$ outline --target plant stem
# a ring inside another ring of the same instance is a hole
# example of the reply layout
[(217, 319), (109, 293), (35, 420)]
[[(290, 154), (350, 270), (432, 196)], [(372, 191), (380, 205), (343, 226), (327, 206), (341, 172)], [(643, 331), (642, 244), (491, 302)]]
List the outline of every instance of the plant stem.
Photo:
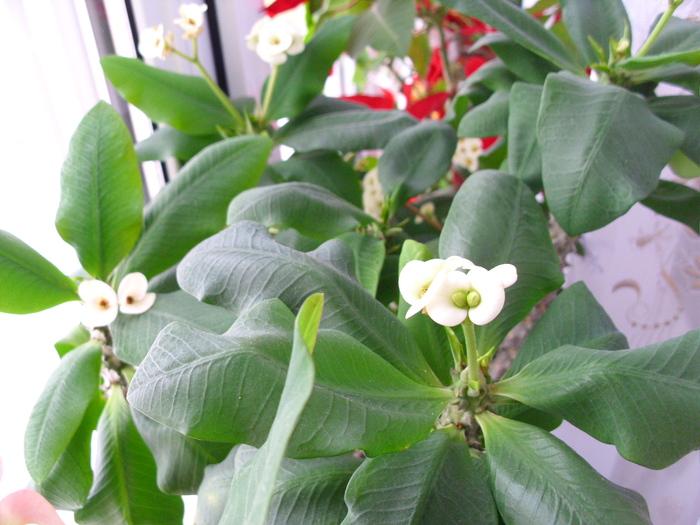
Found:
[(242, 131), (245, 127), (244, 120), (238, 111), (212, 78), (200, 62), (197, 55), (198, 55), (196, 40), (194, 42), (194, 56), (191, 57), (177, 50), (173, 49), (173, 53), (190, 62), (195, 65), (210, 88), (233, 118), (238, 132)]
[(276, 82), (279, 68), (276, 64), (272, 69), (267, 84), (262, 109), (261, 120), (263, 123), (266, 122)]
[(446, 86), (446, 92), (451, 93), (453, 89), (454, 83), (451, 72), (448, 58), (447, 45), (444, 29), (442, 24), (444, 17), (441, 17), (437, 22), (437, 26), (440, 39), (440, 53), (443, 65), (443, 70)]
[(478, 363), (478, 355), (475, 332), (473, 323), (467, 318), (462, 324), (467, 354), (468, 378), (468, 384), (470, 388), (478, 393), (481, 388), (480, 371)]
[(669, 0), (668, 7), (659, 20), (650, 35), (637, 52), (636, 57), (641, 57), (646, 54), (672, 16), (675, 10), (682, 4), (684, 0)]
[(452, 328), (446, 326), (445, 328), (454, 362), (456, 372), (458, 373), (462, 371), (464, 355), (464, 351), (462, 346), (460, 342), (456, 336)]

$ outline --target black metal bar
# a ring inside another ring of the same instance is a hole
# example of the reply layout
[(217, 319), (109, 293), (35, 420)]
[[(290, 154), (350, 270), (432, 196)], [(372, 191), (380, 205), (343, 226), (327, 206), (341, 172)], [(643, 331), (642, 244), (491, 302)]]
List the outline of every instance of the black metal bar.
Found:
[(206, 13), (215, 71), (215, 75), (217, 83), (223, 92), (230, 97), (226, 73), (225, 65), (223, 57), (223, 50), (220, 31), (219, 27), (215, 0), (205, 0), (204, 4), (208, 6)]

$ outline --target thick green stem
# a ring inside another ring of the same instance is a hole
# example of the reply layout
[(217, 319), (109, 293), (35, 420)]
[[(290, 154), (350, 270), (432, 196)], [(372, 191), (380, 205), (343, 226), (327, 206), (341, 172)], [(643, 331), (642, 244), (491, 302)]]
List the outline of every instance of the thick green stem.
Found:
[(277, 78), (279, 67), (276, 65), (272, 67), (272, 68), (267, 84), (262, 108), (261, 119), (262, 123), (266, 122), (268, 115), (271, 102)]
[(669, 0), (669, 4), (667, 9), (663, 14), (647, 39), (638, 51), (635, 57), (641, 57), (646, 54), (672, 16), (675, 10), (682, 4), (684, 0)]
[(477, 393), (481, 390), (480, 368), (478, 362), (478, 355), (475, 331), (473, 323), (467, 318), (462, 324), (467, 355), (468, 377), (468, 382), (469, 388)]

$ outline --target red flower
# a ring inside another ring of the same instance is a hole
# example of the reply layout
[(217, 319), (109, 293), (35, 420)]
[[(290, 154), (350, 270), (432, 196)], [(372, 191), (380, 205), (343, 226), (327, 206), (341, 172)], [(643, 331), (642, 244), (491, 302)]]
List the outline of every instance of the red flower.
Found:
[(373, 109), (380, 110), (390, 110), (395, 108), (395, 100), (393, 95), (389, 90), (382, 89), (383, 95), (381, 96), (362, 95), (346, 96), (340, 96), (341, 99), (361, 104)]
[(418, 101), (407, 106), (406, 111), (410, 114), (419, 119), (431, 118), (438, 119), (442, 118), (445, 113), (445, 105), (450, 96), (447, 92), (440, 92), (428, 96)]
[(268, 16), (273, 17), (278, 14), (283, 12), (294, 8), (303, 3), (307, 2), (309, 0), (276, 0), (276, 1), (266, 8), (265, 7), (265, 12)]

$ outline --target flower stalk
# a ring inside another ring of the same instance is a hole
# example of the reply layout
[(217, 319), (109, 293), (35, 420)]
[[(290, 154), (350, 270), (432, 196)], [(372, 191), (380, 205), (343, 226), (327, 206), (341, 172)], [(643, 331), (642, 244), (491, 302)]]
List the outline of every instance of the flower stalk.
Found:
[(478, 361), (478, 354), (475, 331), (473, 322), (468, 318), (461, 324), (463, 331), (467, 356), (467, 369), (468, 395), (472, 397), (477, 397), (480, 393), (482, 384), (481, 380), (480, 369)]
[(682, 4), (684, 0), (669, 0), (668, 7), (659, 20), (649, 36), (637, 52), (636, 57), (643, 57), (648, 51), (666, 25), (677, 8)]

